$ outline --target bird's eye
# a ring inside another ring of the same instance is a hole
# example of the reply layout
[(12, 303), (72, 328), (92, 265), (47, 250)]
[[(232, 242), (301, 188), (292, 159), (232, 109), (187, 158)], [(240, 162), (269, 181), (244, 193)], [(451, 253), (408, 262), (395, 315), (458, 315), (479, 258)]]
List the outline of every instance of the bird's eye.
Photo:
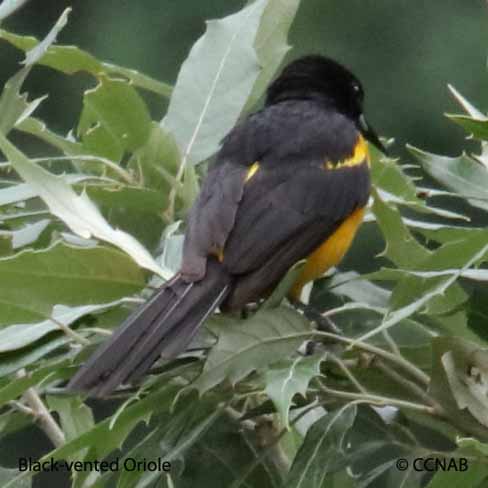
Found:
[(358, 95), (361, 91), (361, 89), (359, 85), (357, 84), (353, 84), (352, 87), (355, 93), (356, 92)]

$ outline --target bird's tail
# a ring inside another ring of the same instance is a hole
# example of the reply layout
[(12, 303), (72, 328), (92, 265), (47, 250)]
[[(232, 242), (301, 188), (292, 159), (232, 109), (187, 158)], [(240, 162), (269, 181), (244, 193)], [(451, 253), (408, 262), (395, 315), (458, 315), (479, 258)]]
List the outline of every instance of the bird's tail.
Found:
[(68, 389), (75, 391), (84, 391), (93, 396), (101, 397), (110, 393), (120, 384), (138, 379), (147, 371), (160, 355), (166, 358), (173, 358), (185, 349), (203, 322), (224, 299), (227, 293), (231, 278), (217, 261), (208, 260), (206, 276), (199, 282), (187, 283), (178, 275), (164, 285), (143, 305), (132, 313), (105, 343), (100, 346), (70, 381)]

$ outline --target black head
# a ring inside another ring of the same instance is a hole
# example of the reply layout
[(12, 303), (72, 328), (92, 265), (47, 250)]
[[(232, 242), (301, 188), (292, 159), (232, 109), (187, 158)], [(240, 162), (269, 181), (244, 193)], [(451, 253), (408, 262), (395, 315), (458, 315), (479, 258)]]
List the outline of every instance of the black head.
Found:
[(347, 69), (333, 60), (319, 55), (311, 55), (296, 60), (287, 65), (279, 76), (268, 88), (265, 105), (269, 105), (292, 99), (314, 99), (334, 109), (352, 119), (365, 137), (385, 152), (384, 148), (376, 134), (367, 123), (363, 115), (363, 108), (364, 92), (360, 81)]

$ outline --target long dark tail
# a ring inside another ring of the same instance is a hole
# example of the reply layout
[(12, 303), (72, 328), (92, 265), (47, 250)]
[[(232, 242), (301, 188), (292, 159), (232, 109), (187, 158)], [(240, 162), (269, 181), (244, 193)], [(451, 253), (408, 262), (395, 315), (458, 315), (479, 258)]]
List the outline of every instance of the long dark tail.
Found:
[(185, 349), (203, 322), (224, 299), (230, 285), (230, 277), (217, 262), (209, 259), (205, 278), (199, 282), (187, 283), (179, 275), (163, 285), (149, 300), (132, 314), (127, 319), (105, 343), (101, 345), (70, 381), (68, 388), (75, 391), (87, 391), (90, 395), (101, 397), (108, 394), (121, 384), (140, 378), (160, 356), (167, 358), (175, 357)]

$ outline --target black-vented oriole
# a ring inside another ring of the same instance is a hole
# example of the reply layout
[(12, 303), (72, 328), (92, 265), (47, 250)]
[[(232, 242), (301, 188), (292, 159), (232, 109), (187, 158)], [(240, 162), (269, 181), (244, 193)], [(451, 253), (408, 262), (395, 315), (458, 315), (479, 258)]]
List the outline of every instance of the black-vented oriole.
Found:
[(119, 385), (140, 378), (161, 355), (165, 358), (174, 357), (184, 350), (206, 318), (219, 306), (223, 310), (237, 310), (268, 295), (295, 262), (307, 258), (306, 263), (289, 296), (297, 300), (304, 284), (315, 279), (340, 261), (349, 247), (362, 220), (370, 189), (369, 162), (367, 139), (384, 151), (380, 141), (363, 116), (363, 89), (357, 78), (345, 68), (331, 59), (315, 55), (299, 59), (289, 64), (269, 87), (263, 108), (236, 125), (225, 138), (189, 215), (185, 236), (182, 267), (175, 277), (166, 283), (143, 305), (129, 316), (119, 329), (100, 347), (71, 380), (68, 388), (86, 391), (95, 396), (106, 395)]

